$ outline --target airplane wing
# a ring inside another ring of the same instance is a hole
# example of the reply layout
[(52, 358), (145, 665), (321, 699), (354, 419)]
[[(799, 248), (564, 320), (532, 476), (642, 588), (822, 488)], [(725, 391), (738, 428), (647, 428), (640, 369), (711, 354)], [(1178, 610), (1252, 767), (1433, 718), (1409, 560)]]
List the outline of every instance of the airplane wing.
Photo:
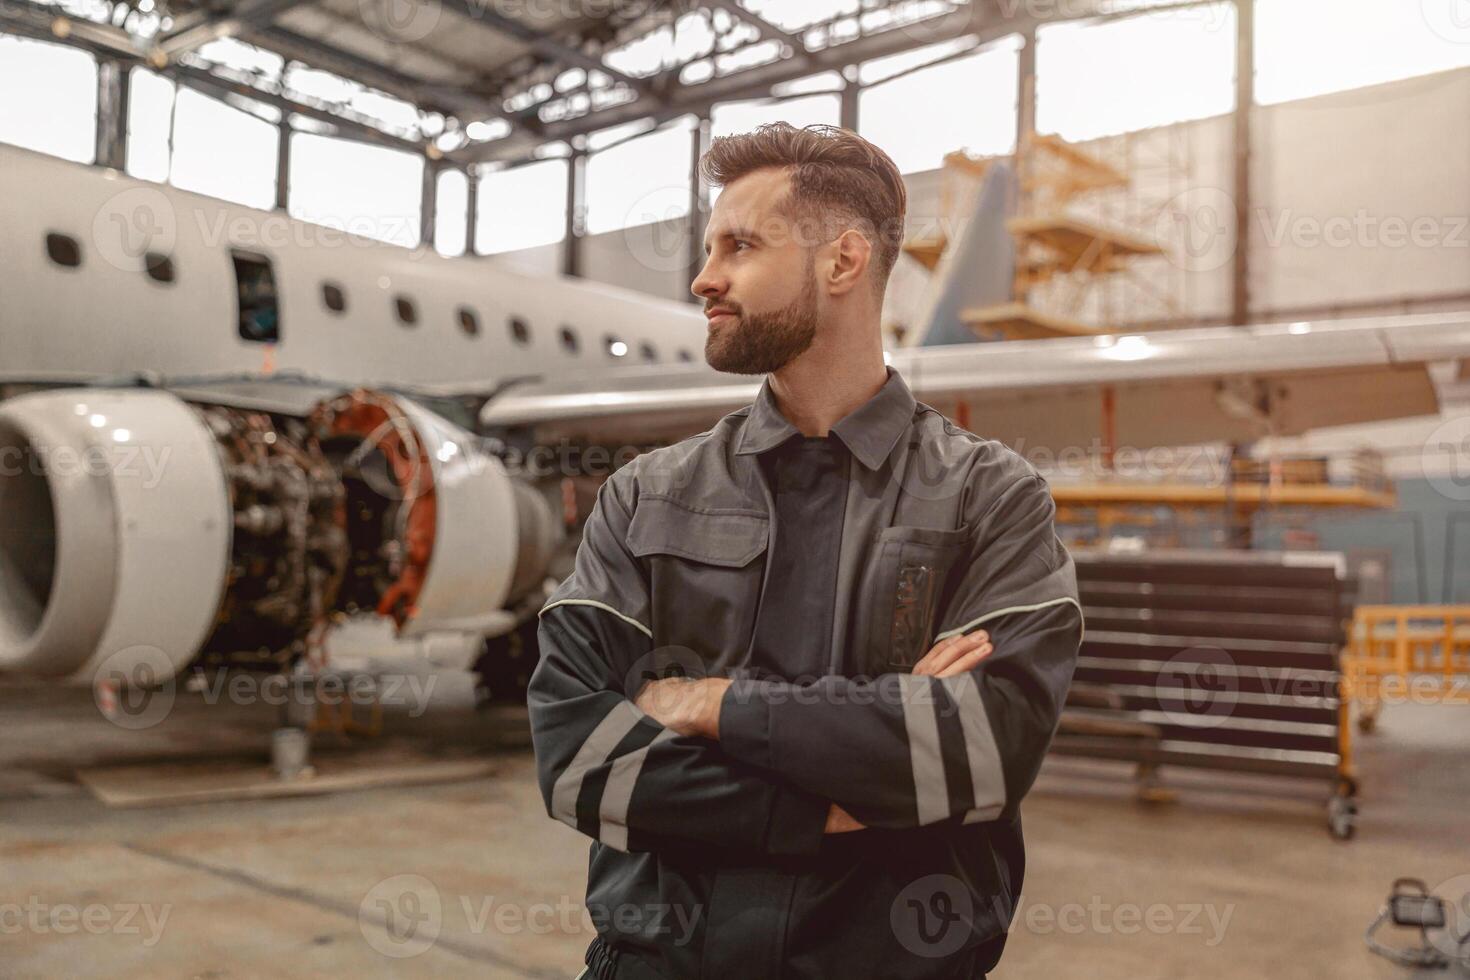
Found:
[[(1083, 445), (1105, 435), (1105, 403), (1111, 398), (1114, 447), (1179, 445), (1218, 440), (1245, 441), (1328, 426), (1437, 413), (1440, 407), (1428, 365), (1470, 358), (1470, 313), (1459, 312), (1160, 331), (1121, 337), (1072, 338), (900, 349), (884, 355), (919, 398), (949, 416), (966, 415), (969, 429), (1013, 446), (1060, 448)], [(515, 385), (484, 405), (479, 421), (488, 430), (529, 430), (539, 441), (566, 439), (639, 444), (686, 436), (709, 427), (723, 415), (754, 401), (761, 378), (717, 373), (703, 364), (587, 374)]]

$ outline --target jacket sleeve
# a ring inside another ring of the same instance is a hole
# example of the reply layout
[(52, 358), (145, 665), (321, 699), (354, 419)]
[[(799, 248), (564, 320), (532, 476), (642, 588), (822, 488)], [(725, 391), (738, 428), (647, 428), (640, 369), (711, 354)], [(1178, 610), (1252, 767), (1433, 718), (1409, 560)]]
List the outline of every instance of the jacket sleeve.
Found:
[(1054, 532), (1055, 507), (1045, 481), (1028, 468), (967, 525), (974, 532), (955, 572), (959, 583), (938, 613), (935, 641), (984, 627), (995, 650), (970, 672), (945, 678), (894, 672), (873, 678), (825, 677), (808, 686), (744, 679), (734, 681), (723, 697), (719, 726), (721, 745), (729, 754), (834, 801), (868, 826), (897, 829), (947, 822), (968, 823), (1010, 816), (1032, 784), (1055, 730), (1076, 663), (1083, 625), (1072, 560)]
[(604, 483), (585, 526), (572, 575), (562, 582), (539, 613), (538, 639), (541, 656), (529, 684), (528, 704), (539, 783), (549, 815), (620, 851), (662, 851), (707, 844), (768, 854), (814, 853), (819, 849), (830, 803), (729, 757), (714, 740), (675, 734), (637, 708), (628, 689), (658, 657), (648, 625), (650, 608), (647, 578), (625, 543), (630, 514), (622, 498), (629, 489), (625, 466)]

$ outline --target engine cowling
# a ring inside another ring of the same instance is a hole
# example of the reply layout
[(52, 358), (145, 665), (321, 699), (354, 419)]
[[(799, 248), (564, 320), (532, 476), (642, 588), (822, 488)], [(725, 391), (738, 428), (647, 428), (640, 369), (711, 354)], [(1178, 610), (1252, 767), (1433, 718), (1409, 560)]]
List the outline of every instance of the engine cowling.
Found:
[(191, 661), (211, 629), (224, 591), (232, 521), (230, 501), (213, 436), (195, 411), (171, 394), (149, 391), (89, 389), (28, 394), (0, 404), (0, 597), (0, 668), (54, 675), (93, 673), (103, 661), (126, 674), (136, 663), (156, 667), (161, 660), (177, 671)]

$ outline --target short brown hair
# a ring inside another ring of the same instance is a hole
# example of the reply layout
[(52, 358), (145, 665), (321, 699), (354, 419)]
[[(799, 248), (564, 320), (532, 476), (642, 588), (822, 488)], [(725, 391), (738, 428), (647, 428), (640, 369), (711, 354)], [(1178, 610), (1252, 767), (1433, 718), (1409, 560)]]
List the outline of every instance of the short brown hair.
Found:
[(763, 124), (752, 132), (715, 138), (700, 161), (700, 174), (712, 185), (724, 186), (745, 175), (764, 168), (791, 168), (791, 188), (785, 211), (801, 222), (825, 223), (833, 218), (855, 223), (875, 248), (875, 281), (881, 294), (899, 253), (907, 201), (906, 189), (896, 164), (882, 149), (850, 130), (828, 125), (810, 125), (799, 129), (786, 121)]

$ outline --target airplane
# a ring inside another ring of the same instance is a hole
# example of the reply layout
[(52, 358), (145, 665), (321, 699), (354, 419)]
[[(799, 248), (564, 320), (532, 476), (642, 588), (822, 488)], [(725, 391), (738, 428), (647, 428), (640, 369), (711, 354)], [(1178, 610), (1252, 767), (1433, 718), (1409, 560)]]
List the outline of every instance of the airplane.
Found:
[(560, 282), (515, 271), (496, 261), (449, 260), (428, 249), (405, 249), (15, 148), (0, 148), (0, 187), (10, 203), (0, 246), (0, 404), (0, 669), (88, 680), (103, 667), (128, 678), (144, 667), (161, 676), (213, 657), (227, 663), (279, 663), (318, 645), (331, 614), (363, 610), (390, 621), (399, 637), (502, 635), (534, 614), (547, 566), (563, 532), (557, 501), (515, 476), (473, 432), (473, 416), (420, 383), (484, 399), (514, 380), (605, 368), (625, 361), (696, 366), (704, 319), (695, 308), (592, 282)]
[[(556, 552), (567, 542), (558, 480), (509, 465), (512, 448), (548, 444), (646, 446), (691, 435), (754, 398), (760, 380), (715, 373), (700, 356), (704, 320), (697, 307), (587, 280), (522, 274), (493, 258), (454, 258), (355, 238), (334, 230), (13, 148), (0, 148), (0, 192), (10, 204), (0, 240), (0, 669), (84, 683), (168, 678), (201, 666), (279, 670), (328, 657), (347, 624), (375, 621), (406, 645), (467, 638), (466, 650), (533, 630)], [(1129, 336), (892, 347), (885, 356), (920, 398), (987, 437), (1057, 446), (1081, 444), (1101, 432), (1112, 444), (1142, 447), (1289, 435), (1325, 426), (1438, 412), (1429, 365), (1470, 357), (1470, 313), (1448, 313), (1156, 332)]]

